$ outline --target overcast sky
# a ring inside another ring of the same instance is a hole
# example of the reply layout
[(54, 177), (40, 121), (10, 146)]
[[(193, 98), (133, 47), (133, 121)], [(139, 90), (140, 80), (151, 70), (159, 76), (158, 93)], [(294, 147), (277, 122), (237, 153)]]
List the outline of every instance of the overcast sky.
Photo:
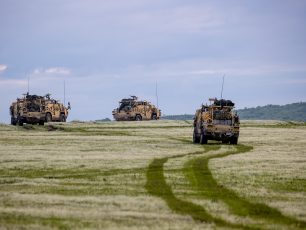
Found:
[(225, 73), (224, 98), (233, 100), (238, 108), (250, 107), (269, 104), (285, 104), (295, 102), (306, 101), (306, 1), (300, 0), (209, 1), (199, 0), (69, 0), (0, 0), (0, 122), (9, 123), (9, 104), (27, 91), (28, 77), (30, 81), (30, 93), (42, 95), (49, 93), (54, 97), (63, 101), (64, 81), (66, 82), (66, 102), (71, 101), (72, 109), (68, 120), (93, 120), (107, 117), (112, 118), (111, 112), (121, 98), (133, 95), (156, 103), (155, 91), (156, 81), (158, 86), (159, 106), (164, 114), (175, 114), (192, 113), (210, 97), (220, 97), (222, 77)]

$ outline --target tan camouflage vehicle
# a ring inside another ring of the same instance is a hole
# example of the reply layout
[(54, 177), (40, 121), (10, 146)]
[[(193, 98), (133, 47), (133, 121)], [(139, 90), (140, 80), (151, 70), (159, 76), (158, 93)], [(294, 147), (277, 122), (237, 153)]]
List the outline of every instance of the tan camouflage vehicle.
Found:
[(55, 121), (62, 122), (66, 122), (66, 120), (68, 116), (68, 110), (71, 108), (70, 105), (69, 101), (67, 109), (63, 104), (58, 102), (58, 101), (51, 98), (50, 99), (50, 94), (47, 94), (45, 97), (45, 104), (46, 122), (51, 122)]
[(45, 98), (40, 96), (34, 95), (24, 94), (26, 95), (22, 98), (17, 98), (17, 101), (12, 103), (10, 107), (11, 123), (12, 125), (16, 125), (16, 124), (21, 126), (25, 123), (31, 124), (35, 124), (44, 125), (45, 119)]
[(222, 141), (222, 143), (228, 143), (236, 145), (238, 143), (239, 131), (240, 123), (238, 115), (234, 112), (234, 103), (229, 100), (223, 100), (225, 99), (217, 100), (216, 98), (212, 99), (208, 99), (213, 103), (208, 106), (203, 104), (201, 109), (197, 110), (194, 119), (193, 143), (207, 144), (208, 140), (213, 140)]
[(113, 116), (116, 121), (130, 121), (134, 120), (138, 121), (145, 120), (155, 120), (159, 119), (161, 115), (161, 111), (159, 109), (149, 102), (145, 101), (138, 101), (138, 98), (135, 96), (131, 96), (131, 98), (126, 99), (122, 99), (119, 103), (119, 107), (113, 110), (112, 113)]

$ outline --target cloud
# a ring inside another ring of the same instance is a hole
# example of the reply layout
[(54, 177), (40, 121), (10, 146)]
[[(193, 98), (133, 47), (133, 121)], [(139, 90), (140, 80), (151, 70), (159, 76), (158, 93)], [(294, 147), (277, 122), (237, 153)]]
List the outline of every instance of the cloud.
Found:
[(302, 85), (306, 84), (306, 79), (294, 79), (292, 80), (282, 81), (286, 84), (301, 85)]
[(0, 65), (0, 72), (5, 71), (7, 69), (7, 65), (1, 64)]
[(53, 67), (45, 69), (37, 68), (33, 71), (33, 74), (38, 75), (46, 74), (59, 75), (69, 75), (71, 72), (71, 70), (67, 68), (63, 67)]
[(70, 74), (70, 70), (66, 68), (58, 67), (54, 67), (52, 68), (47, 69), (46, 68), (45, 73), (51, 74), (55, 74), (68, 75)]
[(0, 85), (1, 85), (0, 89), (3, 90), (6, 88), (7, 90), (7, 87), (11, 87), (12, 89), (18, 87), (16, 88), (21, 87), (23, 87), (27, 85), (27, 80), (23, 79), (0, 79)]
[(253, 80), (257, 78), (266, 78), (268, 77), (273, 78), (277, 75), (282, 76), (289, 75), (294, 76), (294, 75), (306, 72), (306, 66), (304, 65), (293, 64), (271, 63), (267, 64), (262, 62), (252, 63), (248, 61), (232, 61), (227, 59), (221, 60), (199, 58), (201, 59), (194, 58), (189, 59), (185, 59), (167, 62), (162, 62), (149, 65), (138, 65), (130, 66), (119, 74), (120, 78), (138, 79), (144, 81), (154, 81), (158, 80), (160, 81), (167, 80), (200, 79), (204, 77), (221, 77), (224, 75), (232, 77), (245, 77)]
[(154, 10), (148, 9), (142, 12), (134, 12), (127, 15), (124, 23), (128, 24), (128, 28), (139, 27), (142, 32), (147, 31), (153, 32), (156, 34), (161, 33), (165, 34), (192, 33), (201, 33), (205, 31), (205, 33), (214, 31), (214, 30), (219, 28), (225, 24), (225, 20), (223, 15), (214, 9), (210, 7), (186, 6), (180, 6), (172, 8), (166, 8)]

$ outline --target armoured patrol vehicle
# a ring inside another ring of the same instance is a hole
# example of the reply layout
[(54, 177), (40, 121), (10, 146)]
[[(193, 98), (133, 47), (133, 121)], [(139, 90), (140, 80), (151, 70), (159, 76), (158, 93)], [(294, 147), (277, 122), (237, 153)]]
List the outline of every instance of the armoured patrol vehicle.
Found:
[(66, 122), (70, 108), (70, 104), (68, 101), (68, 107), (66, 107), (61, 103), (58, 101), (54, 99), (50, 98), (50, 94), (47, 94), (45, 97), (45, 104), (46, 104), (45, 108), (46, 118), (46, 122), (51, 122), (55, 121), (62, 122)]
[(29, 95), (30, 94), (25, 94), (23, 98), (17, 98), (17, 101), (12, 103), (10, 107), (11, 123), (12, 125), (16, 125), (16, 124), (21, 126), (24, 124), (22, 123), (35, 124), (44, 125), (46, 112), (45, 114), (45, 98), (41, 96), (33, 95)]
[(208, 140), (213, 140), (222, 141), (222, 143), (228, 143), (236, 145), (238, 142), (240, 124), (239, 117), (234, 110), (234, 104), (232, 101), (223, 99), (219, 100), (215, 98), (209, 100), (211, 105), (202, 105), (202, 107), (196, 111), (194, 119), (193, 143), (207, 144)]
[(127, 98), (123, 99), (119, 102), (119, 107), (113, 110), (112, 113), (113, 116), (116, 121), (130, 121), (134, 120), (138, 121), (145, 120), (155, 120), (159, 119), (161, 115), (161, 111), (155, 106), (149, 102), (147, 101), (141, 101), (135, 96), (131, 96), (131, 98)]

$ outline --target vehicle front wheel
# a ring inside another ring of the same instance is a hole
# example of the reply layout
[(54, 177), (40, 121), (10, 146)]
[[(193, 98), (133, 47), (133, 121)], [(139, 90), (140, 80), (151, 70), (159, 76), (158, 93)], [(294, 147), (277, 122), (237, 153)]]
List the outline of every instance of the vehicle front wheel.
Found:
[(205, 134), (201, 133), (200, 138), (200, 144), (207, 144), (207, 136)]
[(16, 121), (14, 117), (11, 117), (11, 125), (15, 125), (14, 126), (16, 125)]
[(47, 113), (46, 116), (46, 122), (51, 122), (52, 121), (52, 117), (50, 113)]
[(153, 115), (152, 116), (152, 120), (157, 120), (157, 115), (155, 114)]
[(194, 130), (193, 135), (193, 143), (199, 143), (200, 142), (200, 138), (199, 137)]
[(22, 118), (18, 117), (17, 118), (17, 123), (19, 126), (23, 126), (23, 122)]
[(136, 115), (135, 120), (137, 121), (141, 121), (142, 119), (143, 118), (139, 115)]
[(39, 125), (43, 126), (44, 125), (44, 121), (42, 120), (40, 120), (39, 123)]
[(66, 122), (66, 118), (64, 114), (61, 114), (60, 119), (61, 122)]
[(230, 144), (235, 145), (239, 144), (238, 143), (238, 137), (232, 137), (230, 141)]

